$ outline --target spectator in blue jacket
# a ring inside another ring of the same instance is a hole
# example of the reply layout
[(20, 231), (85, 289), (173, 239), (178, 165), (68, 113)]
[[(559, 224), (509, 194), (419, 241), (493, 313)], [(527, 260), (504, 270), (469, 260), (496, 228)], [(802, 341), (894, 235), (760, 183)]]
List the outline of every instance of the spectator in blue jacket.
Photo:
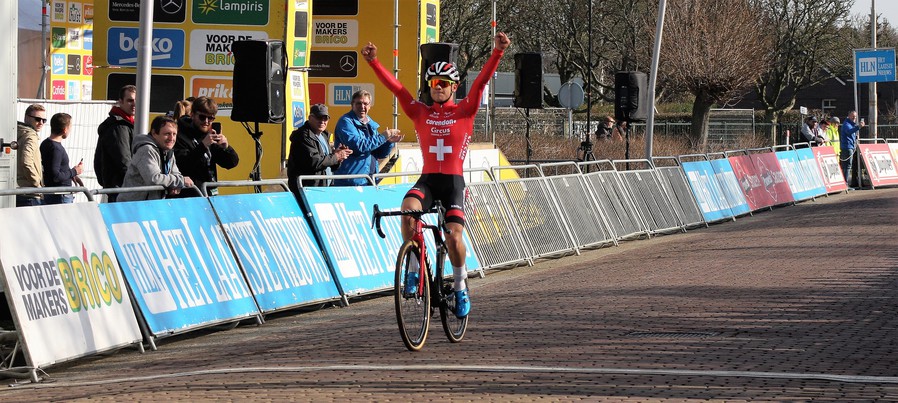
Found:
[(849, 187), (855, 187), (859, 185), (852, 180), (858, 168), (858, 162), (855, 154), (855, 150), (857, 143), (858, 133), (860, 129), (866, 126), (864, 121), (857, 123), (858, 115), (856, 111), (851, 111), (843, 123), (840, 128), (840, 164), (844, 178)]
[[(335, 148), (344, 145), (353, 151), (334, 173), (336, 175), (353, 175), (358, 174), (371, 175), (377, 172), (377, 160), (385, 158), (389, 156), (396, 142), (400, 141), (403, 137), (398, 129), (387, 129), (382, 132), (378, 133), (379, 126), (369, 115), (371, 95), (368, 91), (360, 90), (353, 94), (351, 102), (352, 110), (343, 115), (338, 121), (335, 132)], [(362, 186), (367, 185), (371, 183), (362, 177), (354, 179), (338, 179), (333, 181), (333, 186)]]

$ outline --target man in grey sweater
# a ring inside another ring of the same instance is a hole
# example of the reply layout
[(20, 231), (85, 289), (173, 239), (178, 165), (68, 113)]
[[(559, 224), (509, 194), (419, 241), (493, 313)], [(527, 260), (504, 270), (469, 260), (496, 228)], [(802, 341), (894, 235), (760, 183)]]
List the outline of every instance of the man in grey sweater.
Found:
[(158, 116), (152, 121), (150, 134), (135, 136), (132, 148), (133, 155), (129, 164), (123, 183), (123, 188), (143, 186), (158, 185), (164, 186), (165, 190), (152, 191), (130, 192), (120, 194), (117, 201), (121, 202), (130, 201), (160, 199), (168, 195), (175, 195), (180, 193), (182, 188), (195, 186), (191, 178), (183, 176), (178, 169), (172, 149), (177, 137), (177, 123), (173, 118), (166, 116)]

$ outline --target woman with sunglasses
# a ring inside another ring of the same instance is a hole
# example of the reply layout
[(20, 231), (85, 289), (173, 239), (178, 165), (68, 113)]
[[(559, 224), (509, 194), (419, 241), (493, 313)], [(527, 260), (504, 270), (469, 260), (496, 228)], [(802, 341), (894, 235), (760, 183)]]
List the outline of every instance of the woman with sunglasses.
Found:
[[(371, 41), (362, 49), (361, 53), (379, 79), (397, 98), (404, 111), (414, 123), (424, 162), (421, 177), (403, 199), (401, 210), (428, 210), (435, 200), (439, 200), (446, 209), (446, 226), (449, 231), (446, 241), (449, 257), (453, 267), (456, 308), (455, 315), (460, 318), (467, 317), (471, 306), (466, 283), (467, 274), (464, 264), (466, 249), (461, 237), (465, 225), (464, 204), (465, 184), (463, 176), (463, 166), (472, 134), (474, 120), (487, 82), (497, 69), (502, 56), (511, 43), (505, 33), (498, 33), (494, 39), (494, 50), (472, 85), (467, 97), (456, 104), (455, 95), (459, 85), (460, 76), (454, 64), (447, 62), (433, 63), (424, 74), (434, 105), (428, 105), (414, 99), (410, 92), (377, 60), (377, 48)], [(408, 240), (414, 234), (414, 218), (404, 216), (402, 230), (404, 240)]]

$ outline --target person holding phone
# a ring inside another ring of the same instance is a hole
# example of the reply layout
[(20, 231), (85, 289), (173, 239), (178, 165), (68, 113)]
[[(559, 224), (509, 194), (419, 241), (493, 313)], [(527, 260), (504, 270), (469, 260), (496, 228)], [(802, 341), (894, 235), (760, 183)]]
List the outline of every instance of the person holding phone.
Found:
[(866, 126), (865, 122), (862, 118), (858, 125), (858, 113), (851, 110), (840, 128), (840, 165), (845, 180), (849, 187), (856, 187), (860, 185), (856, 180), (855, 176), (858, 171), (858, 161), (855, 152), (859, 130)]
[[(218, 107), (214, 99), (202, 96), (195, 99), (191, 106), (191, 114), (178, 119), (178, 134), (174, 149), (175, 160), (181, 173), (186, 176), (191, 178), (196, 186), (201, 189), (203, 183), (217, 181), (217, 167), (231, 169), (237, 166), (239, 162), (239, 157), (236, 151), (229, 144), (226, 136), (220, 132), (220, 123), (217, 131), (214, 127)], [(183, 197), (190, 197), (201, 196), (195, 189), (186, 188), (178, 196)], [(208, 194), (213, 195), (217, 194), (217, 189), (210, 189)]]
[[(71, 116), (65, 113), (57, 113), (50, 118), (51, 135), (40, 144), (40, 150), (43, 168), (43, 183), (45, 187), (72, 187), (73, 183), (84, 186), (79, 176), (83, 171), (83, 160), (73, 167), (69, 163), (69, 157), (65, 149), (62, 145), (62, 141), (68, 138), (71, 131)], [(74, 195), (70, 194), (45, 194), (43, 204), (47, 205), (54, 204), (73, 203)]]

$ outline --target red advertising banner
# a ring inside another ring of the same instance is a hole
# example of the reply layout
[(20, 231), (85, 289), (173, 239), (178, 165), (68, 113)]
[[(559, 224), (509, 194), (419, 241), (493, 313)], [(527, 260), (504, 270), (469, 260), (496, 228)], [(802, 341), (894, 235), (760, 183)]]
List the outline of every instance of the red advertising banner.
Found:
[(833, 193), (847, 190), (848, 187), (840, 168), (839, 157), (835, 152), (833, 146), (821, 146), (812, 148), (816, 163), (821, 174), (827, 193)]
[(772, 202), (769, 196), (763, 188), (754, 165), (750, 157), (746, 155), (741, 156), (733, 156), (728, 158), (732, 167), (735, 176), (745, 197), (747, 203), (751, 211), (770, 206)]
[(898, 184), (898, 170), (894, 161), (888, 144), (881, 143), (877, 144), (860, 144), (859, 147), (864, 164), (867, 169), (868, 175), (873, 186), (895, 185)]
[(794, 201), (794, 197), (785, 175), (774, 151), (768, 153), (752, 154), (751, 159), (754, 163), (755, 167), (764, 190), (769, 196), (771, 201), (771, 205), (777, 205)]

